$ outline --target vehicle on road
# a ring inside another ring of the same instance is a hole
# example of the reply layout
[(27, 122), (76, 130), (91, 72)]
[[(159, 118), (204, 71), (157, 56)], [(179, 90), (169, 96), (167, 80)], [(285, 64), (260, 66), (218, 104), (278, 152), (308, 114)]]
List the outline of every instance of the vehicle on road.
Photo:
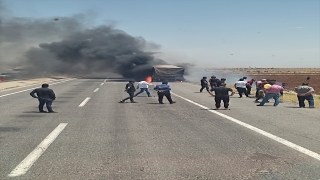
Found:
[(177, 66), (173, 65), (154, 65), (152, 71), (152, 81), (157, 82), (167, 81), (169, 82), (180, 81), (178, 82), (185, 81), (184, 74), (184, 70), (186, 70), (182, 67)]

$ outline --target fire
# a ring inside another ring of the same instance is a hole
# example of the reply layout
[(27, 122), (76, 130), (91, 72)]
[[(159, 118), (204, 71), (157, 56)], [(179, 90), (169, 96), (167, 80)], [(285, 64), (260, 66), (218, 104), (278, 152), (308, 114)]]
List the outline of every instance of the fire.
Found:
[(152, 82), (152, 77), (150, 76), (148, 76), (145, 81), (149, 83), (150, 82)]

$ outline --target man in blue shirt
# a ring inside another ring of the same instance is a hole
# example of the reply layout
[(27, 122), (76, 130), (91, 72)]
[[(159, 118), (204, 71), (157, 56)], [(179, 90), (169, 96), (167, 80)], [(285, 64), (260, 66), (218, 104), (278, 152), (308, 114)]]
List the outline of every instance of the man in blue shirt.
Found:
[(200, 94), (203, 90), (204, 89), (206, 88), (207, 91), (209, 91), (209, 87), (208, 86), (209, 84), (207, 80), (207, 77), (204, 77), (200, 80), (201, 84)]
[(162, 82), (162, 84), (160, 85), (158, 85), (154, 88), (155, 92), (156, 90), (158, 94), (158, 98), (159, 104), (164, 104), (163, 101), (163, 97), (165, 96), (168, 100), (170, 103), (171, 104), (176, 103), (172, 100), (170, 92), (171, 88), (168, 84), (168, 82)]

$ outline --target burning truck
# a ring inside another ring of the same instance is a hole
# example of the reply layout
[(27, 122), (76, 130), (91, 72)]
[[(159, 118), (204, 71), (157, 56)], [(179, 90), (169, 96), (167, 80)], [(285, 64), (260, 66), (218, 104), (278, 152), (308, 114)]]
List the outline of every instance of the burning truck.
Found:
[(182, 67), (177, 66), (173, 65), (154, 65), (152, 68), (152, 75), (147, 77), (146, 81), (149, 82), (153, 81), (154, 82), (160, 82), (164, 81), (171, 82), (179, 81), (180, 82), (185, 81), (184, 74), (185, 69)]

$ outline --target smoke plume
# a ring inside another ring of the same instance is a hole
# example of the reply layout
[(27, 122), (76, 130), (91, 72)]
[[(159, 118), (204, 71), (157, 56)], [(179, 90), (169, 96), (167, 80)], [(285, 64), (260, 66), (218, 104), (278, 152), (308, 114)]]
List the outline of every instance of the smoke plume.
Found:
[(9, 11), (3, 6), (0, 0), (0, 62), (2, 67), (9, 66), (24, 66), (29, 69), (29, 72), (45, 72), (59, 74), (70, 74), (75, 75), (84, 73), (89, 74), (93, 72), (112, 72), (117, 73), (125, 77), (145, 77), (150, 74), (152, 65), (161, 64), (168, 64), (163, 60), (155, 58), (155, 52), (159, 49), (158, 45), (148, 42), (141, 37), (134, 37), (121, 30), (117, 29), (111, 25), (92, 26), (89, 15), (81, 14), (69, 17), (59, 17), (39, 19), (12, 17)]
[(155, 58), (152, 52), (145, 51), (146, 49), (155, 48), (158, 46), (149, 43), (141, 37), (134, 37), (129, 35), (123, 31), (116, 29), (111, 26), (101, 26), (76, 32), (64, 38), (63, 40), (50, 43), (41, 43), (38, 48), (34, 48), (27, 52), (28, 61), (32, 64), (36, 64), (43, 69), (61, 73), (65, 73), (98, 72), (104, 72), (106, 71), (119, 73), (125, 77), (147, 76), (143, 73), (149, 74), (148, 70), (151, 70), (152, 65), (159, 64), (166, 64), (165, 61)]

